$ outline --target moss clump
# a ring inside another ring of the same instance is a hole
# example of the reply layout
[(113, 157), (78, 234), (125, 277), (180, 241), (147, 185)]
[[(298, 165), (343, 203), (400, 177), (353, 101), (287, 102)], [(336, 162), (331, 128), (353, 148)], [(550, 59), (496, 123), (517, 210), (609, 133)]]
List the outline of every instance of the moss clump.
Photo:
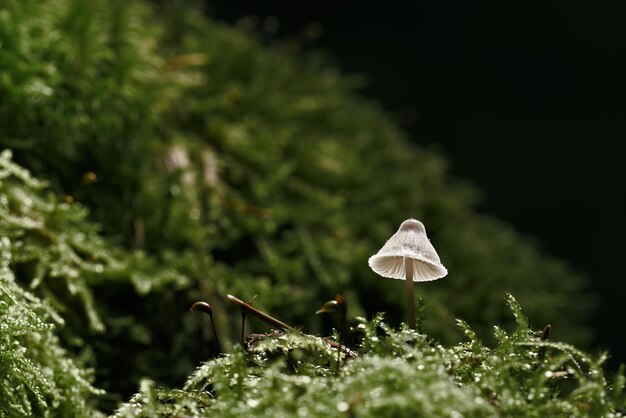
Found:
[(10, 266), (12, 262), (12, 249), (15, 245), (8, 237), (1, 237), (0, 242), (0, 371), (2, 378), (0, 385), (0, 416), (19, 417), (33, 416), (44, 417), (67, 416), (83, 417), (90, 416), (100, 416), (93, 406), (94, 397), (103, 393), (92, 386), (92, 372), (81, 367), (61, 345), (55, 333), (55, 327), (63, 327), (63, 321), (50, 305), (30, 293), (25, 291), (17, 284)]
[(370, 321), (360, 318), (358, 328), (364, 334), (356, 358), (344, 360), (338, 372), (335, 351), (321, 339), (294, 333), (279, 336), (271, 335), (249, 348), (203, 364), (180, 390), (162, 389), (146, 381), (139, 393), (117, 411), (115, 417), (167, 416), (176, 415), (236, 417), (241, 416), (278, 417), (304, 416), (414, 417), (545, 417), (620, 417), (619, 409), (625, 407), (623, 370), (610, 385), (601, 369), (604, 356), (593, 358), (567, 344), (547, 341), (530, 328), (516, 301), (508, 295), (508, 302), (515, 316), (516, 327), (508, 332), (496, 326), (495, 336), (498, 342), (494, 347), (484, 345), (466, 323), (459, 321), (459, 326), (468, 338), (466, 342), (446, 347), (404, 326), (396, 330), (384, 322), (382, 315), (377, 315)]

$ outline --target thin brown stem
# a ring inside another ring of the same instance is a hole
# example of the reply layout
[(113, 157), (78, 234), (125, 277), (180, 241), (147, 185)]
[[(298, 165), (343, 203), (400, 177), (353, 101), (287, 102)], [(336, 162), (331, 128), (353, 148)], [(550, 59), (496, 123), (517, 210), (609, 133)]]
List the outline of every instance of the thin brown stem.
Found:
[(212, 328), (215, 339), (217, 351), (218, 356), (221, 355), (222, 351), (219, 339), (216, 328), (214, 322), (212, 314), (211, 313), (210, 318)]
[[(346, 343), (348, 331), (347, 322), (347, 317), (345, 309), (340, 311), (340, 334), (339, 338), (340, 338), (339, 342), (340, 346), (344, 346)], [(340, 365), (341, 355), (341, 350), (338, 349), (337, 364), (337, 370), (339, 373)]]
[(540, 340), (544, 341), (548, 339), (551, 331), (551, 325), (549, 324), (543, 328), (542, 333), (540, 337)]
[(249, 304), (243, 301), (232, 295), (228, 294), (227, 299), (247, 312), (267, 323), (283, 330), (290, 330), (294, 329), (294, 328), (271, 316), (255, 308)]
[(242, 347), (244, 343), (245, 331), (245, 324), (246, 312), (242, 310), (241, 313), (241, 343)]
[(204, 302), (197, 302), (192, 305), (191, 310), (192, 312), (199, 311), (204, 312), (208, 314), (210, 318), (213, 333), (215, 340), (217, 351), (218, 357), (222, 353), (221, 346), (219, 340), (218, 334), (216, 329), (212, 314), (213, 314), (213, 309), (208, 303)]

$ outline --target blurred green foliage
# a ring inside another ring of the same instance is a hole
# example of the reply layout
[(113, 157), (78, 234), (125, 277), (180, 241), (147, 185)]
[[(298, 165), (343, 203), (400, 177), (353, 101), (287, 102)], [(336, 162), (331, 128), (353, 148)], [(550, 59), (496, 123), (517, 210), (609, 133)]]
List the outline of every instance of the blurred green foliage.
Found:
[(495, 336), (498, 341), (494, 348), (484, 345), (466, 323), (458, 322), (468, 341), (449, 347), (440, 346), (428, 337), (404, 327), (394, 329), (384, 322), (381, 314), (368, 321), (360, 317), (358, 326), (364, 334), (358, 358), (345, 360), (340, 370), (336, 371), (336, 357), (328, 345), (320, 339), (295, 333), (268, 336), (244, 352), (240, 350), (202, 365), (189, 379), (182, 390), (162, 389), (147, 381), (143, 382), (142, 390), (116, 412), (115, 417), (193, 416), (318, 417), (560, 417), (619, 417), (625, 405), (623, 370), (613, 382), (607, 382), (601, 367), (604, 357), (592, 358), (569, 345), (542, 340), (538, 332), (531, 330), (517, 302), (510, 295), (507, 300), (518, 322), (510, 333), (496, 326)]
[(59, 335), (74, 352), (86, 352), (97, 371), (97, 385), (112, 394), (133, 392), (141, 375), (175, 386), (206, 356), (210, 338), (199, 318), (182, 315), (195, 300), (207, 300), (215, 307), (218, 330), (235, 342), (239, 315), (225, 310), (222, 296), (231, 292), (249, 301), (258, 295), (258, 305), (313, 333), (324, 328), (314, 313), (320, 302), (341, 291), (350, 300), (352, 316), (384, 311), (394, 323), (402, 317), (402, 283), (378, 277), (366, 267), (366, 261), (408, 216), (422, 219), (451, 276), (416, 288), (431, 305), (424, 331), (445, 342), (459, 341), (453, 318), (461, 317), (472, 323), (480, 337), (490, 338), (490, 323), (508, 324), (509, 318), (500, 301), (506, 292), (515, 293), (537, 324), (553, 323), (556, 333), (571, 342), (587, 343), (591, 334), (583, 322), (591, 308), (582, 277), (501, 222), (476, 212), (477, 191), (448, 174), (445, 158), (412, 143), (378, 107), (356, 95), (357, 79), (342, 76), (319, 55), (303, 56), (280, 44), (262, 47), (252, 34), (213, 22), (183, 1), (146, 2), (138, 0), (1, 0), (0, 5), (0, 146), (12, 149), (15, 161), (51, 183), (48, 189), (2, 155), (3, 169), (12, 172), (2, 182), (2, 225), (4, 235), (22, 243), (12, 251), (12, 270), (23, 286), (30, 286), (67, 319)]

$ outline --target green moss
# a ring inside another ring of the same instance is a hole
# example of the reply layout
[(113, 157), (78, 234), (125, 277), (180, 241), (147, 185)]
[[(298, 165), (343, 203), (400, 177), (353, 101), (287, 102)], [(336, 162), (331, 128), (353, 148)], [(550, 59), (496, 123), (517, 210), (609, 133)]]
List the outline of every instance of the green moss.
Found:
[(603, 356), (593, 358), (569, 345), (542, 340), (538, 332), (531, 330), (516, 301), (509, 295), (508, 301), (518, 323), (510, 332), (496, 329), (497, 344), (492, 347), (484, 345), (464, 322), (459, 323), (469, 341), (446, 347), (435, 342), (431, 338), (404, 327), (395, 330), (384, 322), (381, 314), (368, 321), (359, 318), (359, 328), (364, 335), (358, 349), (358, 358), (346, 359), (337, 373), (334, 351), (321, 339), (299, 334), (273, 335), (253, 345), (245, 353), (240, 350), (204, 364), (191, 376), (182, 390), (166, 390), (145, 381), (141, 391), (116, 413), (116, 417), (162, 416), (181, 415), (235, 417), (242, 416), (277, 417), (308, 416), (343, 417), (348, 416), (371, 417), (589, 417), (618, 417), (624, 405), (623, 374), (612, 384), (608, 384), (602, 369)]
[[(89, 359), (98, 370), (97, 375), (103, 387), (119, 390), (119, 385), (111, 381), (115, 371), (125, 366), (126, 391), (132, 389), (139, 377), (145, 375), (158, 376), (149, 373), (151, 361), (142, 362), (140, 356), (153, 340), (151, 329), (157, 326), (148, 322), (153, 318), (136, 314), (146, 310), (145, 305), (160, 292), (172, 294), (186, 285), (186, 279), (176, 272), (156, 265), (155, 260), (138, 251), (130, 253), (100, 236), (98, 226), (86, 220), (86, 210), (78, 205), (60, 201), (50, 192), (46, 184), (34, 178), (24, 169), (12, 162), (10, 151), (0, 153), (0, 236), (11, 243), (4, 248), (7, 273), (15, 282), (35, 294), (53, 308), (58, 322), (65, 324), (57, 332), (67, 347)], [(125, 294), (126, 300), (133, 298), (139, 302), (132, 306), (117, 306), (119, 294)], [(39, 319), (45, 322), (50, 318), (46, 316)], [(129, 347), (135, 350), (124, 353)]]
[[(424, 331), (448, 344), (461, 339), (453, 318), (461, 317), (472, 323), (478, 337), (492, 342), (490, 324), (511, 322), (500, 300), (507, 291), (516, 294), (536, 324), (552, 323), (566, 341), (587, 343), (591, 332), (584, 322), (589, 315), (591, 298), (585, 292), (585, 279), (504, 224), (477, 212), (478, 191), (448, 174), (445, 157), (412, 143), (378, 106), (357, 96), (354, 79), (343, 75), (318, 56), (304, 56), (281, 45), (261, 46), (252, 34), (215, 23), (183, 2), (146, 2), (138, 0), (64, 0), (26, 1), (8, 0), (0, 4), (0, 146), (12, 149), (17, 166), (4, 153), (1, 159), (0, 232), (11, 240), (11, 268), (18, 281), (59, 312), (67, 324), (57, 331), (66, 348), (90, 358), (99, 382), (112, 395), (132, 392), (142, 375), (174, 387), (209, 353), (210, 337), (199, 319), (182, 315), (194, 300), (208, 300), (221, 314), (215, 319), (227, 346), (237, 340), (239, 313), (225, 309), (222, 296), (232, 292), (289, 321), (317, 334), (324, 328), (314, 313), (320, 302), (341, 291), (349, 298), (353, 316), (385, 311), (392, 324), (402, 318), (402, 283), (380, 278), (365, 267), (366, 261), (408, 216), (423, 220), (451, 276), (417, 288), (431, 304)], [(30, 177), (21, 166), (50, 181), (50, 187)]]
[(0, 243), (0, 372), (3, 376), (0, 386), (0, 415), (8, 417), (31, 416), (49, 417), (58, 416), (100, 416), (93, 406), (93, 398), (103, 392), (91, 386), (92, 373), (78, 365), (61, 345), (54, 331), (56, 327), (63, 327), (63, 321), (50, 305), (30, 293), (23, 290), (16, 282), (10, 266), (13, 261), (11, 255), (15, 245), (8, 237), (1, 237)]

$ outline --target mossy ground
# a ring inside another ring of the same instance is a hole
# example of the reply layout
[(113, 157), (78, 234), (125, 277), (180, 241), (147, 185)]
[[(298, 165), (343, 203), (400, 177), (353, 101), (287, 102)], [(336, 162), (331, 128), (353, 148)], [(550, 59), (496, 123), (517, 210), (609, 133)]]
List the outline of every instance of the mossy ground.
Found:
[[(185, 2), (126, 0), (0, 1), (0, 146), (13, 150), (0, 157), (0, 232), (6, 241), (4, 274), (17, 303), (31, 325), (12, 322), (13, 316), (2, 316), (10, 328), (2, 344), (20, 344), (28, 348), (0, 358), (0, 366), (12, 371), (11, 360), (23, 355), (24, 376), (49, 376), (45, 381), (33, 378), (33, 391), (4, 389), (0, 410), (14, 411), (13, 406), (53, 411), (69, 405), (90, 410), (95, 386), (107, 392), (98, 398), (100, 409), (112, 410), (147, 377), (158, 384), (177, 388), (205, 357), (212, 336), (200, 318), (184, 314), (195, 300), (209, 300), (221, 314), (216, 320), (227, 349), (238, 339), (239, 313), (226, 308), (223, 296), (232, 292), (318, 335), (329, 326), (313, 314), (322, 301), (341, 291), (350, 302), (352, 315), (370, 317), (382, 310), (393, 323), (403, 316), (396, 283), (378, 278), (365, 263), (403, 219), (416, 216), (425, 222), (451, 276), (418, 289), (430, 305), (424, 332), (453, 349), (463, 335), (455, 326), (455, 317), (467, 320), (487, 345), (494, 342), (491, 324), (513, 325), (501, 298), (514, 293), (537, 324), (552, 323), (563, 340), (584, 344), (590, 341), (592, 331), (584, 325), (594, 299), (585, 292), (585, 278), (503, 223), (476, 212), (477, 190), (448, 174), (445, 157), (411, 143), (378, 106), (357, 96), (355, 79), (341, 75), (320, 55), (303, 55), (280, 43), (264, 47), (251, 33), (215, 23)], [(280, 364), (265, 370), (242, 354), (221, 361), (253, 366), (256, 374), (279, 372)], [(380, 356), (392, 369), (407, 359), (386, 352)], [(359, 359), (341, 368), (343, 374), (360, 364), (370, 370), (363, 350)], [(465, 396), (463, 379), (453, 378), (456, 388), (445, 396)], [(417, 350), (419, 337), (414, 342), (399, 350)], [(424, 376), (436, 384), (443, 375)], [(21, 331), (33, 325), (30, 338)]]
[(465, 322), (458, 321), (459, 328), (465, 333), (467, 341), (447, 347), (403, 325), (396, 330), (383, 321), (383, 315), (377, 315), (369, 321), (359, 317), (356, 328), (360, 334), (356, 355), (338, 354), (323, 339), (295, 332), (258, 336), (244, 350), (239, 345), (234, 352), (203, 364), (188, 380), (181, 390), (162, 389), (150, 381), (143, 381), (142, 390), (116, 412), (115, 417), (190, 415), (232, 417), (248, 416), (269, 417), (553, 417), (618, 417), (624, 405), (624, 376), (621, 371), (614, 382), (608, 382), (602, 369), (603, 357), (593, 358), (567, 344), (547, 341), (546, 333), (532, 330), (514, 298), (508, 295), (508, 302), (516, 321), (516, 327), (508, 332), (496, 326), (495, 335), (498, 342), (494, 347), (485, 346)]

